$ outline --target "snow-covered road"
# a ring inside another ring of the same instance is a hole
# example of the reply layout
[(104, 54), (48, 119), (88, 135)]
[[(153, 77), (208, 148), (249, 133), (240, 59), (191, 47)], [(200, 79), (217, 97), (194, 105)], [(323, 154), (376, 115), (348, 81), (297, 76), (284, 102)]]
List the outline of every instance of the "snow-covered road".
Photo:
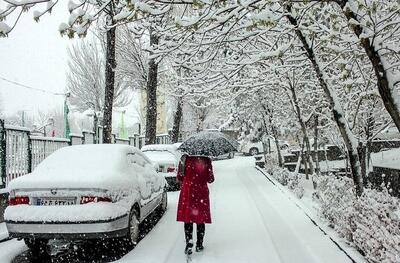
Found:
[[(191, 262), (200, 263), (237, 263), (251, 262), (286, 263), (290, 262), (297, 263), (333, 263), (352, 262), (327, 236), (322, 233), (300, 209), (281, 191), (254, 167), (254, 158), (248, 157), (238, 157), (234, 159), (214, 162), (215, 176), (216, 180), (210, 188), (213, 224), (206, 226), (205, 249), (202, 253), (193, 253)], [(172, 263), (187, 262), (184, 253), (184, 236), (182, 223), (176, 222), (176, 208), (179, 192), (171, 192), (169, 196), (169, 206), (167, 212), (155, 226), (134, 249), (125, 255), (117, 256), (119, 263)], [(5, 263), (9, 262), (18, 255), (18, 259), (12, 262), (33, 262), (23, 251), (27, 249), (22, 241), (11, 240), (0, 244), (0, 262)], [(73, 256), (56, 256), (52, 262), (87, 262), (74, 257), (73, 253), (66, 251)], [(102, 255), (96, 262), (112, 262)], [(104, 255), (108, 255), (108, 251), (104, 251)]]
[[(254, 168), (254, 158), (239, 157), (232, 160), (214, 162), (216, 181), (211, 187), (211, 199), (213, 224), (206, 226), (205, 249), (202, 253), (194, 253), (191, 260), (196, 263), (249, 262), (255, 263), (260, 262), (276, 263), (281, 262), (312, 263), (333, 262), (331, 263), (352, 262), (332, 241), (319, 230), (301, 210), (270, 182), (266, 179), (264, 175)], [(175, 222), (178, 193), (170, 193), (169, 198), (169, 208), (165, 215), (150, 233), (140, 242), (136, 248), (117, 262), (136, 263), (185, 262), (183, 224)]]

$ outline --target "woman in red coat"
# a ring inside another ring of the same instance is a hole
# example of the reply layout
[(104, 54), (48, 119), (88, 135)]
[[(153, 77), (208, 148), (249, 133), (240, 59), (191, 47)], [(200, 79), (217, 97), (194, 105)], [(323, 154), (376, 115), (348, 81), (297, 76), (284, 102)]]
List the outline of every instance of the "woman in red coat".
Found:
[(209, 197), (209, 191), (207, 183), (212, 183), (214, 178), (211, 159), (209, 157), (201, 156), (192, 156), (184, 155), (181, 160), (178, 171), (177, 176), (178, 181), (181, 183), (181, 188), (178, 205), (177, 216), (177, 221), (184, 222), (184, 226), (186, 243), (185, 254), (192, 254), (193, 240), (192, 241), (193, 232), (193, 223), (197, 223), (197, 234), (196, 251), (201, 251), (204, 249), (203, 244), (203, 240), (205, 232), (205, 223), (211, 224), (210, 204)]

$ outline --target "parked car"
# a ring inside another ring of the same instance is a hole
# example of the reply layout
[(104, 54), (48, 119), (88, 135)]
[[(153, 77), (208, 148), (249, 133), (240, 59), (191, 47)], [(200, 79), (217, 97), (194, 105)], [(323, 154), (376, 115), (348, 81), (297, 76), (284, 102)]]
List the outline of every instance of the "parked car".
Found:
[(156, 144), (154, 145), (147, 145), (142, 147), (142, 152), (155, 164), (157, 168), (157, 172), (165, 178), (168, 184), (168, 190), (180, 190), (180, 185), (176, 178), (179, 161), (181, 156), (180, 152), (175, 145), (167, 144)]
[[(247, 142), (242, 144), (240, 148), (240, 151), (245, 154), (252, 155), (252, 156), (260, 154), (264, 152), (264, 148), (262, 142), (260, 141), (254, 141), (252, 142)], [(287, 150), (289, 149), (289, 145), (288, 142), (281, 140), (279, 140), (280, 149), (283, 150)], [(274, 140), (272, 139), (270, 139), (270, 144), (273, 152), (275, 148), (276, 149)]]
[(141, 151), (134, 147), (125, 145), (105, 144), (103, 145), (84, 145), (64, 147), (56, 151), (47, 158), (31, 173), (13, 180), (9, 184), (9, 203), (4, 216), (10, 237), (23, 239), (28, 247), (35, 251), (44, 249), (49, 239), (91, 239), (120, 238), (131, 245), (138, 241), (139, 233), (139, 224), (155, 210), (162, 212), (167, 209), (167, 194), (165, 190), (166, 181), (158, 175), (152, 163)]

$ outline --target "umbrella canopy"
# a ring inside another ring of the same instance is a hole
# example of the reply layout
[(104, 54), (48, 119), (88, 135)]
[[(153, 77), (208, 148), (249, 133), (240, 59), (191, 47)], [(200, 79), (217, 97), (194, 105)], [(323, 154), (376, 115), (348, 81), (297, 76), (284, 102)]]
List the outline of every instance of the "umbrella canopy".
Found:
[(232, 152), (237, 151), (237, 142), (218, 131), (204, 131), (194, 135), (190, 137), (185, 141), (182, 144), (178, 149), (190, 155), (200, 155), (213, 156), (215, 157), (224, 154)]

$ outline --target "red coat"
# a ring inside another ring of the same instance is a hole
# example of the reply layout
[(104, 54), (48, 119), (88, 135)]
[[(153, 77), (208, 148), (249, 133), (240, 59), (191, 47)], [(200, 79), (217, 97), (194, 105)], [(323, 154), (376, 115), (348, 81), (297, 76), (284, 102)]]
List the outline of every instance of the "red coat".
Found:
[(178, 169), (177, 178), (181, 184), (181, 188), (178, 205), (177, 216), (177, 221), (196, 223), (211, 223), (211, 219), (209, 195), (209, 191), (207, 183), (213, 183), (214, 178), (211, 159), (207, 157), (193, 156), (187, 156), (184, 166), (184, 175), (180, 169)]

